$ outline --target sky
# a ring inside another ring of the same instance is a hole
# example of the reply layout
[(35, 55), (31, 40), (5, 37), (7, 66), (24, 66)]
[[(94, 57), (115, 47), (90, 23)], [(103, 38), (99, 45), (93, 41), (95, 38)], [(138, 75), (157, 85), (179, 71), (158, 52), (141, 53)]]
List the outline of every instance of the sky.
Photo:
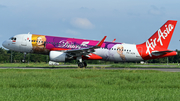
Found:
[[(140, 44), (144, 42), (151, 36), (168, 20), (175, 20), (180, 21), (180, 15), (179, 11), (180, 7), (180, 0), (1, 0), (0, 3), (0, 47), (2, 47), (2, 42), (17, 34), (22, 34), (30, 32), (32, 34), (36, 34), (67, 37), (97, 40), (101, 40), (105, 35), (107, 36), (106, 41), (113, 41), (116, 37), (116, 42), (135, 44)], [(180, 24), (178, 21), (168, 49), (174, 50), (176, 49), (180, 50)]]

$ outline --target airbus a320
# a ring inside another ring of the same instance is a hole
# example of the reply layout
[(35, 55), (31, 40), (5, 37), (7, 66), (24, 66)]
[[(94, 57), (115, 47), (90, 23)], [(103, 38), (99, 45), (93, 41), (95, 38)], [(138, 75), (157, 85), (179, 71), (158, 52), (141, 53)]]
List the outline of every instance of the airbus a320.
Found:
[(78, 67), (82, 68), (87, 66), (87, 63), (83, 61), (86, 60), (101, 60), (118, 62), (125, 61), (142, 61), (146, 60), (173, 56), (177, 55), (177, 52), (172, 50), (167, 49), (175, 28), (177, 21), (171, 20), (169, 20), (159, 29), (147, 40), (144, 43), (135, 45), (136, 44), (128, 44), (116, 42), (105, 42), (106, 36), (100, 41), (83, 39), (60, 37), (43, 35), (29, 34), (19, 34), (12, 37), (8, 40), (4, 41), (2, 45), (6, 48), (10, 50), (21, 52), (25, 52), (42, 54), (49, 55), (51, 61), (58, 62), (64, 62), (67, 60), (75, 59), (78, 60)]

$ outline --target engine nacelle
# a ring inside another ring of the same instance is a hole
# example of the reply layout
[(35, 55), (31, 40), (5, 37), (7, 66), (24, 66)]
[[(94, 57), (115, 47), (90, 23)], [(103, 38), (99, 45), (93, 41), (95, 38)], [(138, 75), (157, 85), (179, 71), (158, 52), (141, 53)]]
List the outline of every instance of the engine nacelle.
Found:
[(60, 62), (65, 62), (66, 58), (66, 53), (57, 51), (50, 51), (49, 56), (51, 61)]

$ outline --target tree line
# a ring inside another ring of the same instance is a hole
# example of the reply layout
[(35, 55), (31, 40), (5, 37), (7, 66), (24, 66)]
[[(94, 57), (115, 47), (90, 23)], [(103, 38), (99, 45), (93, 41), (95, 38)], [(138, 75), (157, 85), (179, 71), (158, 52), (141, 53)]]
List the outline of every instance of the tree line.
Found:
[[(24, 58), (24, 53), (22, 52), (18, 52), (9, 50), (5, 50), (5, 49), (1, 47), (0, 50), (0, 63), (21, 63)], [(39, 54), (27, 53), (25, 58), (26, 62), (35, 62), (33, 63), (42, 62), (47, 62), (48, 64), (49, 60), (49, 56), (47, 55)], [(157, 59), (148, 60), (145, 62), (152, 63), (167, 63), (167, 61), (170, 63), (179, 63), (180, 61), (180, 51), (178, 50), (176, 50), (178, 54), (178, 55), (175, 56)], [(96, 60), (86, 60), (86, 62), (92, 64), (90, 63), (95, 64), (106, 64), (115, 63), (113, 62), (108, 61)], [(75, 60), (71, 60), (69, 61), (65, 62), (67, 63), (77, 63), (77, 61)], [(133, 63), (135, 63), (134, 61)]]

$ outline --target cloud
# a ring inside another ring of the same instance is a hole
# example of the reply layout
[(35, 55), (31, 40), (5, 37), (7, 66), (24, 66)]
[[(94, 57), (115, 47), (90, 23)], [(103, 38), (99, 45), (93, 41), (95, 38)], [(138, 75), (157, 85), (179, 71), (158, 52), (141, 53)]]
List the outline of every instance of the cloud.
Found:
[(76, 35), (78, 35), (81, 34), (77, 32), (69, 29), (67, 30), (66, 31), (67, 34)]
[(76, 27), (84, 29), (90, 29), (94, 28), (94, 25), (86, 18), (74, 18), (73, 20), (72, 18), (71, 24)]
[(150, 10), (147, 12), (151, 15), (163, 15), (164, 14), (164, 10), (166, 9), (162, 8), (159, 8), (154, 5), (152, 5)]

